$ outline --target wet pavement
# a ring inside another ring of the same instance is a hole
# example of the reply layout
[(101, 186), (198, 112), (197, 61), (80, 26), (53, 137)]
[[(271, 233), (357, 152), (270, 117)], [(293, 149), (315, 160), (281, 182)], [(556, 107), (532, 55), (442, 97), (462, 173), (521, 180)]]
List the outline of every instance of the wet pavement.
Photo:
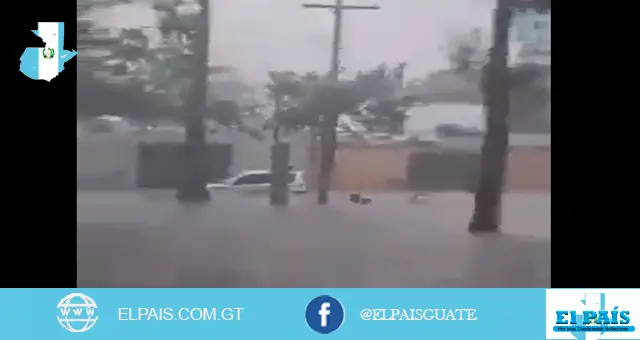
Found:
[(289, 207), (270, 207), (265, 196), (215, 195), (209, 204), (197, 208), (178, 205), (171, 192), (78, 192), (78, 278), (80, 287), (548, 287), (550, 283), (550, 194), (505, 194), (502, 233), (477, 237), (466, 232), (473, 205), (473, 196), (461, 193), (432, 194), (426, 202), (411, 204), (407, 193), (387, 194), (372, 194), (373, 206), (353, 205), (345, 193), (332, 193), (330, 205), (315, 206), (314, 195), (294, 196)]

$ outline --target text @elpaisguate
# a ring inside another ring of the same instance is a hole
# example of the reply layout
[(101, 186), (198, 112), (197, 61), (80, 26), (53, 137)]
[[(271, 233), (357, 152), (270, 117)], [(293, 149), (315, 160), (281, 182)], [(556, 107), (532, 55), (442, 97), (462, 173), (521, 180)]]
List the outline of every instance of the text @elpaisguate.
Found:
[(473, 308), (458, 308), (454, 309), (444, 308), (373, 308), (369, 309), (368, 308), (360, 310), (360, 319), (367, 321), (474, 321), (478, 320), (477, 311)]

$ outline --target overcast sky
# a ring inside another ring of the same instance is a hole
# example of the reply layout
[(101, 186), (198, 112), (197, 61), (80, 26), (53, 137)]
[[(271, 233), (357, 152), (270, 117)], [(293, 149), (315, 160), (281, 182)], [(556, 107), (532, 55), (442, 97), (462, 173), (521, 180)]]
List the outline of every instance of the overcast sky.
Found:
[[(269, 70), (328, 71), (332, 32), (332, 14), (326, 9), (302, 9), (301, 3), (310, 2), (331, 4), (333, 0), (304, 1), (300, 0), (210, 0), (212, 8), (212, 30), (210, 58), (212, 64), (232, 65), (240, 69), (245, 80), (263, 80)], [(343, 66), (353, 72), (358, 69), (370, 68), (382, 62), (395, 63), (406, 61), (409, 65), (407, 71), (408, 77), (421, 77), (432, 71), (446, 67), (443, 49), (449, 36), (476, 27), (489, 28), (491, 11), (494, 1), (490, 0), (345, 0), (345, 4), (364, 5), (381, 5), (381, 11), (346, 11), (344, 19), (343, 46), (341, 56)], [(130, 27), (154, 24), (153, 11), (144, 5), (122, 7), (101, 16), (106, 24), (118, 27)]]

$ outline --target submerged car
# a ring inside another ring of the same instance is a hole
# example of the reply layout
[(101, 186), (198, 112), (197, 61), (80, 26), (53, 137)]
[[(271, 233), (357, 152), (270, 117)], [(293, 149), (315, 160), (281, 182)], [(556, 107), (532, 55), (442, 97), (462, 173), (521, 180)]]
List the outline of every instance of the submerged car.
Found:
[[(237, 175), (221, 182), (208, 184), (207, 188), (214, 190), (228, 190), (251, 193), (268, 193), (270, 189), (272, 178), (272, 173), (267, 170), (252, 170), (248, 171), (244, 171)], [(304, 178), (304, 171), (290, 171), (287, 176), (288, 187), (292, 193), (307, 193), (307, 187)]]

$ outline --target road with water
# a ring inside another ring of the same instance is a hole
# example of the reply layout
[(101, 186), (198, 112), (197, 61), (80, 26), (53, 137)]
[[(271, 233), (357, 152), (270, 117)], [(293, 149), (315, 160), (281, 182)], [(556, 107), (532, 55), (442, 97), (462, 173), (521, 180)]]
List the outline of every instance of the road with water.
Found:
[(328, 206), (315, 206), (312, 195), (294, 197), (289, 207), (270, 207), (265, 196), (214, 195), (212, 202), (201, 207), (185, 207), (177, 204), (169, 192), (78, 192), (78, 278), (80, 287), (548, 287), (550, 283), (550, 198), (548, 194), (505, 194), (503, 233), (478, 237), (467, 234), (466, 228), (473, 206), (472, 195), (457, 193), (432, 195), (425, 203), (411, 204), (406, 193), (372, 195), (373, 205), (365, 206), (349, 203), (346, 194), (334, 193)]

